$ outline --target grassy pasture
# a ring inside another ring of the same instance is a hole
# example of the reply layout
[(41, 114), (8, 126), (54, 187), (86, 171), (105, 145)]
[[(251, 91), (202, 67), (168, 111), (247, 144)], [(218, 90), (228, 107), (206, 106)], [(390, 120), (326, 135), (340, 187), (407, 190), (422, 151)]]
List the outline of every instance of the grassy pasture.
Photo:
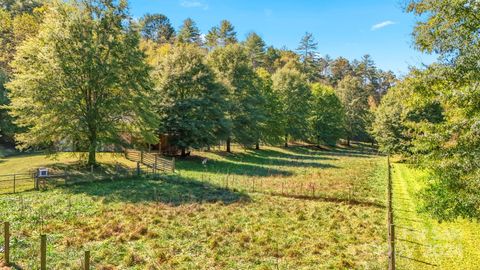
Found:
[(480, 251), (478, 247), (480, 243), (480, 226), (475, 222), (459, 219), (453, 222), (446, 222), (440, 223), (427, 215), (418, 212), (421, 200), (416, 197), (419, 191), (425, 186), (428, 176), (426, 172), (415, 169), (406, 164), (393, 163), (392, 177), (393, 183), (394, 220), (397, 226), (396, 234), (397, 258), (397, 266), (401, 269), (476, 269), (480, 269)]
[[(39, 234), (48, 234), (48, 269), (74, 269), (79, 267), (83, 249), (91, 250), (95, 269), (383, 269), (386, 264), (386, 213), (384, 205), (386, 176), (386, 158), (351, 149), (334, 149), (327, 151), (303, 147), (282, 148), (268, 147), (259, 151), (237, 149), (233, 155), (220, 152), (194, 152), (192, 157), (177, 162), (177, 173), (158, 180), (133, 178), (119, 181), (103, 181), (63, 187), (41, 192), (32, 192), (0, 196), (0, 218), (12, 222), (12, 261), (26, 269), (36, 269), (38, 262)], [(21, 161), (16, 159), (17, 168), (21, 169)], [(67, 163), (74, 160), (61, 159), (57, 161)], [(311, 189), (315, 185), (314, 197)]]
[[(50, 182), (64, 183), (66, 181), (75, 182), (96, 180), (106, 178), (121, 173), (125, 174), (136, 167), (136, 163), (125, 159), (122, 154), (104, 153), (99, 153), (97, 157), (99, 162), (101, 162), (101, 167), (95, 168), (93, 174), (90, 173), (90, 168), (86, 168), (79, 160), (83, 153), (61, 153), (56, 155), (46, 156), (40, 153), (26, 154), (17, 154), (19, 153), (8, 156), (0, 157), (0, 194), (9, 193), (13, 193), (13, 174), (16, 174), (15, 189), (16, 192), (34, 189), (34, 181), (31, 173), (40, 167), (49, 167), (50, 173), (63, 174), (66, 170), (70, 176), (52, 179)], [(117, 167), (121, 170), (116, 172)]]

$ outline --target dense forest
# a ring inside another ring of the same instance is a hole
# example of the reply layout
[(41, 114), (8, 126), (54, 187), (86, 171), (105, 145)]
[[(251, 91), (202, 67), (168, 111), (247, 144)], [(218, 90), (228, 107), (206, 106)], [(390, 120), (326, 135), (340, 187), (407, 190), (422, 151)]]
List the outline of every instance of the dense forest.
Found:
[(267, 46), (260, 36), (252, 31), (243, 41), (239, 40), (232, 24), (226, 19), (202, 36), (194, 21), (188, 17), (177, 31), (164, 14), (146, 14), (137, 22), (128, 14), (126, 2), (108, 1), (49, 2), (43, 5), (38, 2), (3, 2), (2, 21), (4, 32), (2, 40), (2, 77), (4, 81), (2, 91), (2, 102), (7, 105), (2, 112), (2, 137), (4, 141), (16, 142), (22, 150), (38, 146), (47, 148), (58, 142), (73, 144), (80, 150), (91, 150), (90, 163), (95, 163), (94, 154), (99, 145), (111, 143), (123, 144), (122, 135), (127, 132), (141, 141), (154, 143), (157, 133), (170, 135), (171, 143), (185, 151), (191, 148), (201, 148), (227, 142), (227, 152), (232, 141), (247, 147), (283, 143), (287, 146), (290, 140), (304, 140), (320, 144), (334, 144), (342, 137), (348, 144), (351, 140), (374, 141), (370, 131), (374, 113), (382, 97), (395, 81), (394, 73), (379, 70), (369, 55), (351, 62), (344, 58), (331, 59), (327, 56), (321, 58), (312, 34), (306, 33), (295, 51)]
[(55, 151), (60, 143), (74, 146), (76, 150), (89, 152), (88, 164), (96, 164), (95, 153), (103, 145), (126, 145), (125, 134), (131, 135), (137, 143), (157, 143), (159, 134), (168, 135), (185, 156), (189, 149), (201, 149), (224, 143), (228, 152), (232, 142), (250, 148), (259, 148), (263, 144), (282, 144), (287, 148), (290, 141), (300, 140), (319, 145), (334, 145), (340, 141), (348, 145), (352, 140), (378, 144), (383, 153), (400, 155), (404, 160), (426, 169), (432, 174), (429, 186), (422, 195), (426, 202), (424, 208), (440, 219), (453, 219), (459, 216), (473, 218), (480, 217), (480, 167), (478, 160), (480, 141), (479, 109), (480, 53), (480, 35), (479, 2), (474, 0), (448, 1), (411, 0), (406, 3), (405, 10), (418, 16), (418, 21), (413, 31), (413, 41), (420, 51), (439, 54), (439, 62), (421, 69), (412, 68), (409, 74), (398, 80), (393, 72), (380, 70), (368, 54), (357, 60), (350, 61), (342, 57), (332, 59), (318, 51), (318, 44), (311, 33), (305, 33), (295, 50), (269, 46), (254, 31), (241, 40), (230, 21), (224, 20), (203, 35), (192, 19), (188, 18), (176, 29), (164, 14), (146, 14), (137, 21), (129, 14), (126, 1), (102, 0), (74, 1), (31, 1), (0, 0), (0, 104), (0, 131), (2, 143), (12, 144), (23, 150), (40, 149)]

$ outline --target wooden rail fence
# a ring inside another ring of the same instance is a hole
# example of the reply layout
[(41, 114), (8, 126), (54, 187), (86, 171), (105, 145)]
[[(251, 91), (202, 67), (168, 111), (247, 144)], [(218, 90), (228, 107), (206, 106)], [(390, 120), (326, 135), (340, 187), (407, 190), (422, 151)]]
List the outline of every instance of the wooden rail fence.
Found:
[(130, 160), (135, 162), (139, 162), (149, 167), (154, 169), (156, 171), (171, 172), (175, 172), (175, 157), (170, 160), (156, 153), (152, 153), (141, 151), (130, 149), (125, 149), (125, 157)]

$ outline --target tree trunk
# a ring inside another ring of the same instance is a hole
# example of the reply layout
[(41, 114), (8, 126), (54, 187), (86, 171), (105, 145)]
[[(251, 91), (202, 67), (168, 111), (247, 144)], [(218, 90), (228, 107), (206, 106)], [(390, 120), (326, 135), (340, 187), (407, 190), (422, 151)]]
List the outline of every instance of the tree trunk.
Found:
[(285, 145), (283, 146), (288, 147), (288, 134), (285, 134)]
[(350, 146), (351, 139), (349, 138), (347, 138), (347, 146)]
[(260, 150), (260, 147), (259, 142), (257, 142), (255, 148), (256, 150)]
[(231, 138), (229, 138), (231, 137), (227, 138), (226, 145), (226, 152), (231, 153)]
[(89, 140), (88, 156), (88, 160), (87, 164), (90, 166), (92, 165), (96, 165), (96, 151), (97, 141), (96, 134), (95, 132), (91, 132)]
[(186, 151), (185, 147), (182, 147), (181, 150), (181, 157), (185, 157), (186, 155)]

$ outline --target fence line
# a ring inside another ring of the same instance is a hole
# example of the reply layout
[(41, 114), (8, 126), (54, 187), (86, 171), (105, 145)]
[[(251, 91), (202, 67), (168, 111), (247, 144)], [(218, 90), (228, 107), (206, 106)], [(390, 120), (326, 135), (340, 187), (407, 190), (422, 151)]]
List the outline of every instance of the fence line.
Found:
[(28, 191), (35, 190), (45, 189), (49, 186), (67, 185), (85, 182), (90, 182), (104, 180), (108, 180), (121, 179), (138, 176), (149, 176), (158, 177), (160, 172), (166, 170), (161, 170), (155, 169), (155, 166), (150, 167), (137, 162), (136, 168), (127, 168), (121, 167), (117, 164), (114, 170), (95, 174), (95, 172), (92, 168), (86, 171), (68, 170), (55, 170), (49, 169), (48, 176), (42, 177), (35, 173), (24, 173), (6, 174), (0, 175), (0, 195), (5, 194), (11, 194)]
[[(3, 256), (5, 266), (11, 266), (12, 264), (10, 256), (11, 252), (10, 251), (10, 235), (11, 237), (10, 222), (4, 222), (4, 252), (3, 250), (4, 256)], [(40, 240), (40, 261), (39, 259), (40, 270), (47, 270), (47, 235), (41, 233)], [(83, 261), (81, 259), (81, 270), (90, 270), (91, 255), (89, 250), (84, 251)]]
[(30, 173), (15, 173), (13, 174), (6, 174), (0, 175), (0, 194), (7, 193), (16, 193), (22, 191), (30, 190), (34, 189), (34, 174)]
[(390, 155), (387, 157), (388, 175), (388, 196), (387, 200), (388, 200), (387, 204), (388, 212), (388, 220), (387, 224), (388, 228), (388, 238), (389, 250), (388, 252), (389, 260), (388, 270), (396, 270), (395, 257), (395, 228), (393, 210), (392, 202), (393, 194), (393, 189), (391, 172)]
[(157, 153), (151, 153), (137, 150), (129, 149), (125, 149), (125, 157), (130, 160), (135, 162), (139, 162), (155, 170), (158, 170), (166, 172), (174, 172), (175, 168), (175, 158), (172, 158), (172, 160), (167, 159), (159, 154)]

